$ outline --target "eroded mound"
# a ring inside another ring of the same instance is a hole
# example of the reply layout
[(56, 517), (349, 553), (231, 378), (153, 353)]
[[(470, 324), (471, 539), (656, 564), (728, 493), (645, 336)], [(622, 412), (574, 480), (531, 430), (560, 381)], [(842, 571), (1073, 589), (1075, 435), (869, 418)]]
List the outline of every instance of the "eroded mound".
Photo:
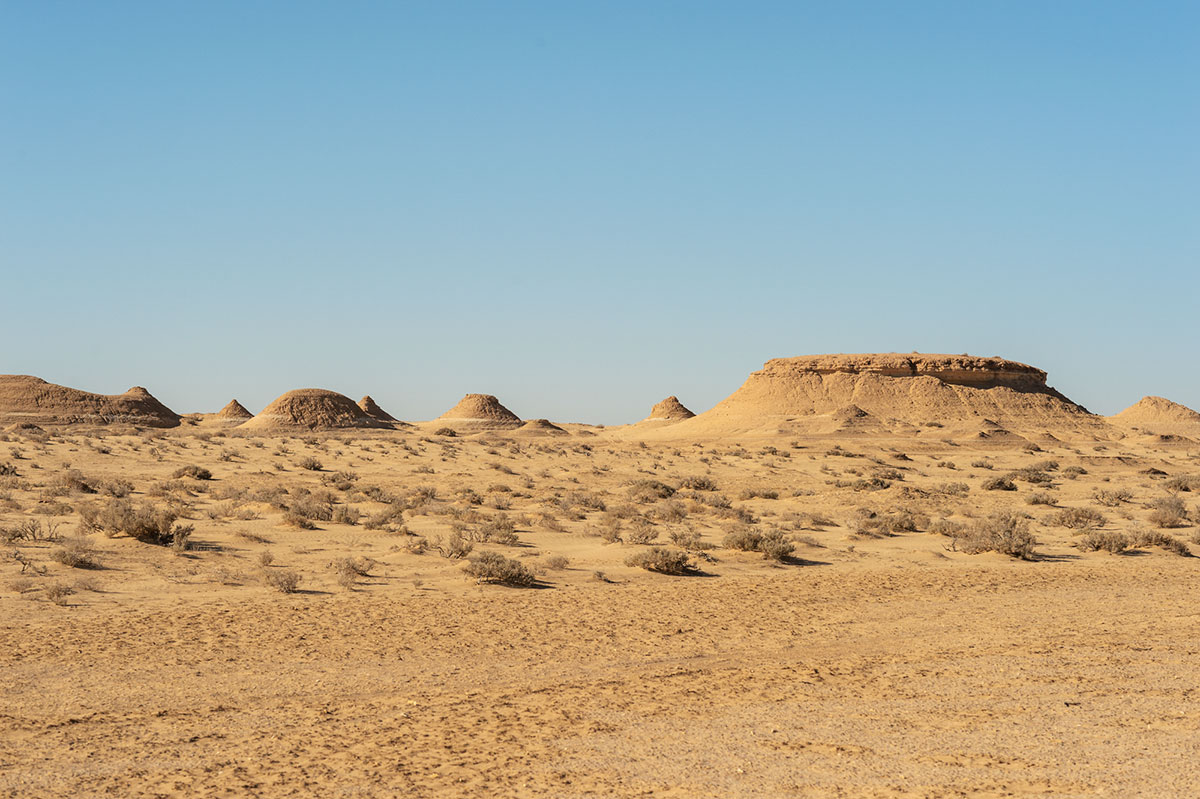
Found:
[(554, 424), (546, 419), (533, 419), (525, 422), (513, 432), (521, 434), (540, 436), (544, 435), (555, 436), (565, 436), (570, 435), (566, 430)]
[(253, 414), (248, 411), (237, 399), (233, 399), (215, 415), (219, 418), (229, 420), (243, 419), (243, 420), (252, 418)]
[(369, 416), (379, 421), (391, 423), (397, 422), (397, 419), (382, 409), (371, 396), (367, 395), (360, 399), (358, 406), (361, 410)]
[(240, 425), (238, 429), (283, 430), (327, 430), (353, 428), (387, 428), (389, 425), (366, 414), (359, 406), (346, 396), (329, 390), (309, 388), (290, 391), (282, 395), (267, 406), (262, 412)]
[(434, 421), (451, 424), (453, 426), (467, 426), (479, 429), (491, 429), (514, 428), (520, 426), (522, 420), (501, 404), (495, 396), (486, 394), (467, 394), (452, 408)]
[(1159, 396), (1148, 396), (1108, 419), (1125, 428), (1136, 428), (1150, 433), (1192, 436), (1200, 435), (1200, 413), (1188, 407)]
[(752, 374), (738, 391), (706, 413), (673, 426), (663, 435), (700, 436), (819, 432), (877, 423), (882, 430), (913, 432), (923, 430), (969, 433), (986, 428), (985, 421), (1011, 429), (1103, 435), (1108, 429), (1103, 421), (1047, 385), (1044, 370), (996, 357), (957, 355), (883, 353), (879, 354), (827, 355), (774, 359)]
[(58, 425), (84, 424), (93, 425), (123, 424), (162, 428), (179, 426), (181, 417), (161, 403), (142, 387), (134, 387), (119, 395), (101, 395), (50, 383), (37, 377), (26, 375), (0, 375), (0, 424), (7, 425), (15, 424)]
[(693, 418), (696, 414), (683, 405), (676, 396), (672, 395), (654, 405), (647, 420), (662, 420), (675, 421)]

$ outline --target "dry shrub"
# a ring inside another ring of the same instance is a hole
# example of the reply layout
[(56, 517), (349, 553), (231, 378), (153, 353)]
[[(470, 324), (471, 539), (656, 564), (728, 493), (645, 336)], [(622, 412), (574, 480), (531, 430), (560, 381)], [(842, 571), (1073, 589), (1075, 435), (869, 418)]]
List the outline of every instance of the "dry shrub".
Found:
[(648, 544), (656, 540), (659, 535), (659, 530), (653, 526), (651, 522), (642, 517), (638, 517), (632, 520), (628, 531), (624, 534), (623, 539), (627, 543), (641, 545)]
[(653, 547), (649, 549), (630, 554), (625, 561), (625, 565), (669, 575), (682, 575), (692, 573), (695, 569), (690, 555), (685, 551), (660, 547)]
[(1134, 532), (1132, 546), (1140, 548), (1155, 546), (1182, 556), (1191, 556), (1190, 550), (1185, 542), (1169, 534), (1154, 530), (1138, 530)]
[(1098, 504), (1107, 507), (1116, 507), (1132, 498), (1131, 492), (1126, 489), (1118, 489), (1114, 490), (1096, 490), (1092, 496)]
[(98, 568), (98, 563), (95, 558), (95, 552), (90, 542), (84, 536), (78, 536), (73, 538), (65, 539), (61, 545), (50, 551), (50, 558), (55, 561), (71, 568)]
[(361, 512), (357, 506), (339, 505), (334, 507), (332, 514), (331, 520), (335, 523), (350, 525), (357, 525), (361, 517)]
[(705, 476), (691, 476), (681, 479), (679, 488), (697, 491), (714, 491), (718, 490), (716, 483), (711, 479)]
[(544, 563), (547, 569), (554, 570), (564, 570), (568, 568), (569, 564), (569, 558), (562, 555), (553, 555), (545, 558)]
[(206, 468), (196, 465), (187, 465), (176, 470), (172, 475), (173, 479), (179, 479), (185, 477), (192, 478), (198, 480), (212, 480), (212, 472)]
[(1035, 492), (1025, 496), (1025, 503), (1031, 505), (1037, 505), (1054, 506), (1057, 501), (1055, 496), (1047, 492)]
[(1103, 531), (1093, 530), (1082, 535), (1075, 545), (1085, 551), (1092, 551), (1103, 550), (1115, 554), (1120, 554), (1126, 551), (1133, 545), (1131, 537), (1120, 531)]
[(375, 562), (369, 558), (344, 557), (335, 560), (330, 566), (335, 573), (338, 584), (344, 589), (351, 590), (357, 585), (359, 577), (367, 577)]
[(465, 540), (457, 533), (451, 533), (443, 544), (441, 537), (434, 539), (433, 545), (443, 557), (450, 559), (460, 559), (465, 557), (470, 554), (473, 549), (473, 544)]
[(309, 456), (300, 460), (297, 465), (302, 469), (312, 471), (321, 471), (323, 468), (323, 463), (315, 457)]
[(1016, 558), (1030, 560), (1034, 555), (1033, 548), (1037, 542), (1030, 531), (1028, 520), (1016, 514), (1002, 512), (974, 522), (964, 537), (956, 539), (957, 547), (970, 554), (994, 551)]
[(1102, 526), (1106, 523), (1106, 519), (1100, 512), (1090, 508), (1071, 507), (1063, 509), (1049, 516), (1046, 521), (1053, 525), (1074, 529), (1083, 529)]
[(277, 569), (275, 570), (265, 570), (263, 575), (265, 583), (279, 592), (287, 594), (296, 593), (303, 578), (297, 571), (289, 569)]
[(659, 481), (647, 479), (635, 480), (629, 485), (628, 492), (631, 500), (643, 504), (647, 504), (669, 498), (675, 493), (675, 489)]
[(1016, 491), (1017, 487), (1013, 481), (1006, 477), (997, 476), (986, 480), (982, 483), (981, 487), (985, 490), (993, 491), (997, 490), (1004, 491)]
[(1152, 510), (1149, 516), (1150, 522), (1161, 528), (1171, 528), (1187, 526), (1188, 514), (1184, 502), (1176, 496), (1168, 496), (1155, 501), (1151, 506)]
[(164, 546), (173, 544), (175, 537), (175, 524), (178, 514), (175, 510), (147, 503), (137, 506), (125, 499), (118, 499), (100, 508), (92, 507), (80, 508), (83, 529), (102, 531), (110, 537), (123, 533), (141, 542)]
[(482, 552), (470, 558), (463, 568), (464, 572), (473, 577), (479, 582), (517, 586), (528, 586), (536, 583), (536, 576), (528, 567), (516, 560), (508, 558), (496, 552)]
[(67, 604), (67, 597), (75, 593), (74, 587), (62, 582), (50, 583), (45, 587), (44, 592), (48, 600), (57, 605), (64, 606)]

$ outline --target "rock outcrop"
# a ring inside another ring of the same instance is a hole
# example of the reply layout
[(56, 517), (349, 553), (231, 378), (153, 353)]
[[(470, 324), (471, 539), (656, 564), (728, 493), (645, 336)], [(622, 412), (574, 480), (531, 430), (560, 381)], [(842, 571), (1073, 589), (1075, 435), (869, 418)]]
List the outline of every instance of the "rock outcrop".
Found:
[(42, 426), (123, 424), (159, 428), (177, 427), (180, 423), (181, 417), (152, 396), (144, 387), (134, 387), (119, 395), (102, 395), (50, 383), (37, 377), (26, 375), (0, 375), (0, 425), (31, 424)]
[(752, 374), (740, 389), (706, 413), (672, 426), (661, 435), (694, 436), (760, 435), (778, 433), (828, 433), (852, 430), (920, 432), (930, 430), (969, 434), (985, 429), (985, 420), (1010, 430), (1049, 431), (1106, 436), (1109, 429), (1103, 420), (1047, 385), (1044, 370), (1001, 358), (954, 355), (884, 353), (880, 354), (824, 355), (774, 359)]
[(1108, 418), (1110, 422), (1126, 429), (1136, 430), (1150, 434), (1182, 436), (1193, 438), (1200, 437), (1200, 413), (1188, 407), (1159, 396), (1147, 396), (1128, 408)]
[(681, 403), (676, 396), (672, 395), (654, 405), (649, 416), (645, 421), (657, 420), (672, 421), (680, 421), (692, 418), (696, 415)]
[(399, 421), (380, 407), (371, 396), (367, 395), (359, 399), (358, 407), (369, 416), (381, 422), (394, 423)]

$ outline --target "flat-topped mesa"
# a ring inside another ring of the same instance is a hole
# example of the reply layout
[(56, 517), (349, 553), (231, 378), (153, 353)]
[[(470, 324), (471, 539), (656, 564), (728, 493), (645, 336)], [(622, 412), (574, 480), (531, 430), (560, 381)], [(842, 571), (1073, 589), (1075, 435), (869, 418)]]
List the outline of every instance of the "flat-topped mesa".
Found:
[(934, 377), (944, 383), (984, 388), (1006, 386), (1023, 390), (1037, 390), (1046, 386), (1047, 373), (1035, 367), (997, 357), (976, 357), (965, 355), (883, 353), (879, 354), (852, 354), (818, 355), (774, 359), (765, 363), (763, 372), (773, 373), (808, 372), (819, 374), (874, 374), (889, 377)]
[(369, 416), (380, 421), (392, 423), (399, 421), (380, 407), (371, 396), (367, 395), (360, 399), (358, 403), (359, 408)]
[(998, 357), (911, 353), (815, 355), (771, 360), (747, 378), (743, 386), (709, 411), (652, 433), (654, 437), (831, 434), (850, 432), (895, 432), (908, 434), (951, 427), (957, 435), (975, 435), (990, 421), (1006, 427), (1041, 434), (1048, 431), (1107, 438), (1111, 431), (1102, 418), (1093, 415), (1046, 384), (1046, 371)]
[(30, 375), (0, 375), (0, 424), (71, 425), (75, 424), (96, 425), (123, 424), (162, 428), (179, 426), (181, 417), (152, 396), (144, 387), (136, 386), (119, 395), (102, 395), (54, 384)]
[(299, 389), (287, 392), (276, 399), (253, 418), (238, 426), (238, 430), (322, 430), (368, 428), (388, 428), (392, 426), (368, 415), (352, 400), (339, 393), (323, 389)]
[(676, 396), (672, 395), (654, 405), (647, 420), (682, 420), (691, 418), (696, 415), (681, 403)]

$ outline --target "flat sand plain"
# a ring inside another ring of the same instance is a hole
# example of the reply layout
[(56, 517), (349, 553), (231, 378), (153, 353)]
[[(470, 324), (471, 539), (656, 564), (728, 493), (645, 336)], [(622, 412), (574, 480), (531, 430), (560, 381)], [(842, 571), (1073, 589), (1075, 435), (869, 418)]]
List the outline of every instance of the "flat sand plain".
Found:
[[(282, 437), (203, 430), (9, 432), (0, 452), (16, 473), (0, 478), (0, 527), (11, 531), (36, 520), (40, 533), (10, 536), (0, 563), (0, 796), (723, 797), (1200, 796), (1200, 615), (1197, 611), (1196, 493), (1179, 487), (1200, 471), (1200, 447), (1146, 436), (1105, 443), (1044, 442), (1039, 451), (946, 440), (859, 436), (781, 440), (641, 443), (623, 432), (568, 426), (570, 437), (435, 436), (421, 429)], [(173, 508), (193, 530), (185, 550), (82, 528), (80, 512), (113, 503)], [(472, 554), (495, 550), (538, 574), (534, 588), (480, 584), (442, 553), (452, 535), (480, 539), (501, 515), (513, 523), (515, 542), (474, 541)], [(929, 532), (946, 519), (966, 527), (1004, 510), (1025, 515), (1037, 542), (1033, 560), (964, 551), (955, 537)], [(696, 572), (669, 576), (625, 565), (630, 554), (688, 539)], [(779, 529), (796, 547), (782, 562), (722, 545), (729, 531)], [(1128, 534), (1132, 545), (1123, 555), (1082, 549), (1081, 540), (1097, 532)], [(1188, 517), (1165, 529), (1152, 522), (1156, 501), (1182, 499)], [(72, 568), (54, 559), (66, 543), (92, 550), (93, 568)], [(274, 591), (268, 576), (288, 570), (301, 577), (297, 593)], [(1135, 541), (1147, 531), (1169, 535), (1187, 555)], [(1082, 528), (1059, 524), (1068, 507), (1101, 514)], [(1012, 472), (1017, 491), (984, 490), (984, 482)], [(336, 563), (353, 558), (366, 574), (339, 579)], [(208, 469), (213, 479), (173, 476), (188, 465)], [(52, 602), (54, 585), (72, 589)]]

